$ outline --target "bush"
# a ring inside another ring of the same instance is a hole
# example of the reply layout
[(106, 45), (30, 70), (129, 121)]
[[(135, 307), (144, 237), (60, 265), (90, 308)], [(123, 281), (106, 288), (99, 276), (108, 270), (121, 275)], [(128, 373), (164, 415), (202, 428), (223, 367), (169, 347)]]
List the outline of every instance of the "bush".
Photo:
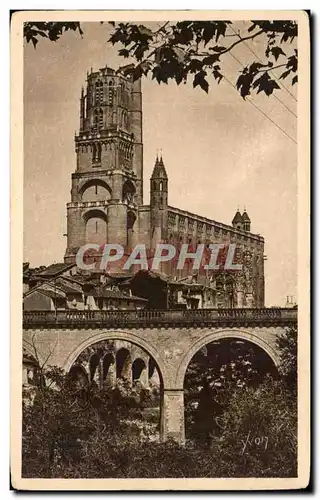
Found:
[[(218, 419), (220, 433), (212, 436), (209, 441), (196, 442), (189, 439), (184, 447), (172, 441), (164, 443), (155, 442), (150, 435), (150, 441), (141, 440), (140, 426), (133, 426), (138, 410), (131, 398), (124, 412), (125, 398), (117, 391), (104, 395), (94, 394), (90, 405), (82, 406), (67, 391), (40, 391), (31, 403), (24, 405), (23, 459), (23, 477), (105, 478), (202, 477), (296, 477), (296, 451), (297, 447), (296, 402), (295, 396), (280, 382), (270, 378), (258, 388), (242, 388), (228, 395), (229, 403)], [(116, 401), (124, 417), (131, 419), (130, 425), (116, 415)], [(254, 441), (259, 438), (259, 445)]]
[(221, 472), (223, 476), (234, 477), (293, 477), (297, 475), (297, 405), (295, 395), (280, 381), (275, 381), (269, 377), (258, 389), (248, 388), (234, 393), (230, 400), (228, 410), (223, 413), (220, 422), (222, 430), (221, 437), (218, 448), (221, 454)]

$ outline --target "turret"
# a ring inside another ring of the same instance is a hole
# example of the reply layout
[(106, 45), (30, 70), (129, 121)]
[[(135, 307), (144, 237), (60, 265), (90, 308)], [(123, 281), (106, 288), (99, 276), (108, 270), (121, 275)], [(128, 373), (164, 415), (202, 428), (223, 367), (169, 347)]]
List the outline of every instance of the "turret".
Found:
[(243, 218), (239, 210), (240, 209), (238, 209), (232, 221), (232, 226), (235, 228), (240, 229), (244, 229)]
[(151, 207), (157, 207), (161, 209), (166, 209), (168, 202), (168, 178), (164, 164), (161, 155), (160, 160), (157, 156), (153, 172), (150, 181), (150, 203)]
[(84, 89), (83, 86), (81, 90), (80, 105), (80, 131), (83, 131), (84, 126), (85, 112), (85, 102)]
[(251, 225), (251, 221), (247, 213), (246, 209), (244, 209), (244, 211), (242, 215), (243, 225), (243, 229), (246, 231), (250, 232)]
[(151, 220), (151, 248), (155, 248), (156, 244), (162, 242), (166, 239), (167, 225), (168, 190), (168, 178), (162, 157), (158, 158), (157, 156), (153, 172), (150, 181), (150, 198)]

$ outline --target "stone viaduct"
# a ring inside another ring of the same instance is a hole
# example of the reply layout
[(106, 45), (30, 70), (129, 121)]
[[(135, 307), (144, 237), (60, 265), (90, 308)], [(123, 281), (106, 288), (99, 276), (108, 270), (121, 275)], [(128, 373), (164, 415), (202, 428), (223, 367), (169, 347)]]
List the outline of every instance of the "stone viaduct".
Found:
[[(115, 341), (118, 346), (134, 345), (145, 353), (145, 357), (141, 362), (141, 367), (137, 369), (139, 377), (147, 366), (148, 360), (153, 359), (159, 373), (161, 390), (161, 401), (160, 434), (162, 441), (171, 438), (184, 443), (185, 430), (184, 425), (184, 377), (188, 366), (193, 356), (203, 347), (211, 342), (223, 339), (239, 339), (253, 343), (265, 351), (278, 368), (280, 361), (276, 343), (277, 337), (288, 327), (297, 325), (297, 309), (263, 308), (265, 309), (214, 309), (180, 310), (65, 311), (25, 311), (23, 315), (23, 348), (28, 354), (33, 355), (35, 344), (41, 363), (48, 359), (48, 364), (60, 366), (68, 373), (76, 364), (81, 364), (81, 354), (91, 347), (106, 340)], [(122, 369), (126, 363), (122, 359)]]

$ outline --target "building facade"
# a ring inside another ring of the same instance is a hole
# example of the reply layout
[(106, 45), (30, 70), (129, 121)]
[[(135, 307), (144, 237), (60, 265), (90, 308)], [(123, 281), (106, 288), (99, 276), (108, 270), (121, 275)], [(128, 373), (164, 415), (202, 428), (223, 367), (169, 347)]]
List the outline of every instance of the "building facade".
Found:
[[(82, 89), (80, 100), (80, 122), (79, 133), (74, 137), (77, 161), (76, 171), (72, 175), (71, 202), (67, 204), (67, 234), (68, 240), (64, 263), (74, 263), (79, 248), (86, 244), (120, 244), (129, 250), (142, 243), (149, 249), (151, 256), (158, 243), (172, 243), (178, 250), (184, 243), (195, 249), (201, 243), (208, 249), (210, 243), (220, 243), (226, 247), (235, 243), (237, 250), (237, 261), (243, 264), (241, 271), (228, 272), (210, 271), (206, 277), (212, 288), (216, 290), (216, 307), (264, 307), (264, 238), (251, 232), (251, 222), (246, 210), (241, 214), (238, 209), (230, 225), (225, 224), (170, 206), (168, 198), (169, 180), (162, 157), (157, 157), (150, 181), (150, 205), (143, 204), (143, 161), (141, 80), (134, 81), (127, 66), (117, 71), (107, 67), (87, 74), (86, 90)], [(187, 265), (181, 270), (176, 269), (176, 262), (172, 261), (162, 266), (161, 271), (178, 280), (193, 274), (192, 267)]]

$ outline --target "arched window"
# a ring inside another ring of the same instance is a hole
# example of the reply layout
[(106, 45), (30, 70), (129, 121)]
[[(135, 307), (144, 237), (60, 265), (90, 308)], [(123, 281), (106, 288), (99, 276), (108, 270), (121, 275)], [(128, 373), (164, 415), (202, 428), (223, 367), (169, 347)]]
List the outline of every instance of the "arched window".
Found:
[(112, 353), (108, 353), (104, 356), (103, 363), (103, 379), (104, 381), (107, 377), (109, 373), (111, 368), (115, 363), (114, 355)]
[(101, 152), (102, 148), (100, 143), (93, 143), (92, 148), (92, 162), (95, 163), (100, 163), (101, 161)]
[(98, 80), (95, 85), (95, 90), (96, 104), (104, 102), (103, 101), (103, 82), (99, 80)]
[(98, 354), (96, 353), (94, 353), (91, 357), (89, 361), (89, 367), (90, 379), (91, 383), (93, 381), (96, 374), (97, 368), (99, 364), (100, 359)]
[(132, 382), (131, 361), (130, 352), (126, 349), (125, 348), (121, 348), (116, 354), (116, 372), (117, 378), (121, 378), (127, 380), (128, 382)]
[(127, 122), (128, 120), (127, 113), (124, 109), (121, 114), (121, 125), (123, 128), (127, 128)]
[(145, 362), (142, 359), (138, 358), (133, 362), (132, 367), (132, 378), (133, 382), (137, 382), (138, 381), (143, 382), (141, 383), (146, 382), (146, 375), (147, 375), (146, 370), (146, 366)]
[(160, 180), (159, 187), (160, 192), (163, 191), (163, 182), (161, 181)]

